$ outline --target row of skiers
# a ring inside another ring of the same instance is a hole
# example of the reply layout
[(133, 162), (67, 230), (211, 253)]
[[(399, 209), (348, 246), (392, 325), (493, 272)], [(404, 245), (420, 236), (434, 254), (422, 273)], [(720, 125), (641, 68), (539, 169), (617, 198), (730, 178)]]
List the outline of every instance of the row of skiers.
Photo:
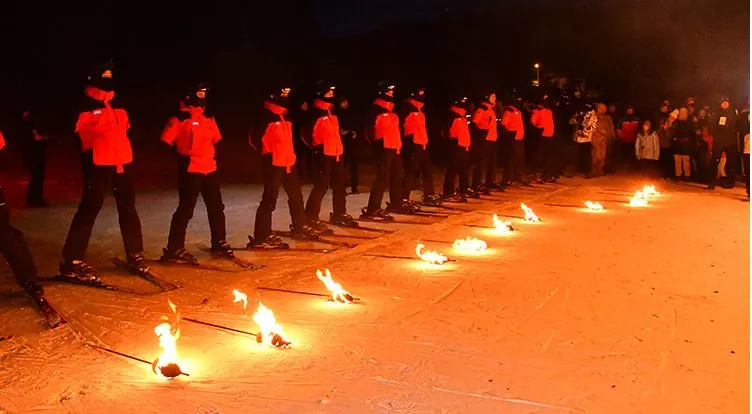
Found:
[[(521, 112), (513, 106), (506, 107), (501, 118), (497, 119), (495, 94), (489, 92), (473, 114), (468, 114), (468, 99), (460, 96), (451, 105), (443, 136), (451, 142), (451, 161), (447, 171), (441, 197), (434, 193), (425, 116), (423, 112), (425, 88), (412, 89), (405, 102), (401, 118), (395, 111), (395, 84), (381, 81), (366, 126), (366, 136), (377, 154), (378, 168), (367, 205), (361, 212), (360, 220), (392, 221), (391, 213), (410, 214), (417, 211), (420, 204), (438, 206), (443, 201), (462, 201), (494, 189), (503, 191), (503, 182), (521, 179), (524, 127)], [(314, 240), (331, 231), (320, 218), (322, 200), (331, 185), (333, 194), (333, 210), (329, 217), (330, 224), (357, 227), (359, 223), (347, 213), (342, 137), (333, 104), (336, 90), (332, 83), (318, 82), (310, 126), (306, 129), (306, 139), (315, 151), (320, 168), (309, 197), (304, 203), (296, 165), (292, 123), (288, 116), (291, 88), (285, 87), (275, 90), (264, 100), (262, 122), (249, 136), (249, 144), (262, 153), (264, 190), (256, 215), (253, 235), (249, 236), (248, 249), (269, 249), (289, 247), (272, 231), (272, 218), (281, 185), (287, 194), (292, 222), (290, 228), (293, 238)], [(85, 282), (97, 281), (98, 274), (85, 258), (94, 223), (109, 189), (113, 190), (128, 264), (136, 272), (148, 272), (149, 266), (144, 257), (141, 224), (136, 208), (132, 167), (133, 155), (128, 135), (129, 120), (127, 111), (117, 104), (113, 78), (114, 65), (107, 63), (91, 74), (85, 87), (85, 103), (79, 113), (75, 129), (80, 138), (84, 183), (82, 199), (73, 218), (62, 252), (61, 275)], [(179, 174), (179, 204), (172, 217), (168, 239), (161, 261), (197, 264), (197, 260), (185, 247), (186, 230), (200, 193), (206, 205), (211, 235), (211, 250), (215, 254), (232, 258), (235, 254), (227, 241), (224, 210), (214, 147), (223, 138), (216, 122), (206, 111), (209, 88), (201, 84), (181, 99), (178, 113), (169, 119), (160, 139), (175, 149)], [(20, 284), (37, 300), (43, 300), (42, 289), (37, 280), (36, 269), (21, 233), (10, 225), (7, 207), (3, 202), (0, 206), (0, 245)], [(514, 150), (502, 183), (496, 180), (497, 142), (500, 130), (507, 130), (514, 142)], [(533, 114), (533, 124), (541, 129), (543, 137), (553, 137), (553, 117), (549, 108), (541, 104)], [(472, 142), (482, 145), (480, 160), (470, 183), (468, 161)], [(417, 203), (409, 199), (414, 180), (419, 170), (423, 179), (423, 199)], [(382, 209), (382, 197), (389, 183), (389, 202)], [(545, 176), (553, 180), (553, 172)]]

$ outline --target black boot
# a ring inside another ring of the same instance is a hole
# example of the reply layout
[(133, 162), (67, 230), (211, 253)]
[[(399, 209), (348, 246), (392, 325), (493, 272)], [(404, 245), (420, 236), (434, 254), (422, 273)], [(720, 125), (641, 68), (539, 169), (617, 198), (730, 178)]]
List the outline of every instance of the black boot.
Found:
[(303, 225), (297, 228), (290, 224), (290, 229), (294, 238), (309, 240), (316, 240), (320, 239), (321, 234), (315, 230), (312, 226), (308, 225)]
[(285, 249), (289, 248), (289, 244), (285, 243), (282, 239), (275, 235), (269, 235), (266, 239), (259, 241), (255, 240), (254, 236), (248, 236), (249, 241), (246, 248), (253, 249)]
[(211, 252), (214, 254), (223, 256), (229, 258), (234, 258), (235, 256), (233, 251), (228, 241), (224, 240), (219, 241), (212, 241)]
[(61, 263), (59, 269), (62, 276), (74, 278), (88, 282), (98, 280), (98, 276), (92, 266), (80, 260), (74, 260), (70, 262)]
[(145, 259), (142, 253), (134, 253), (132, 254), (127, 254), (126, 258), (128, 265), (132, 267), (136, 271), (140, 273), (148, 273), (150, 269), (149, 265), (147, 264)]
[(330, 217), (329, 221), (334, 224), (351, 227), (357, 227), (359, 226), (358, 222), (353, 219), (353, 217), (348, 214), (343, 214), (335, 215), (334, 213), (330, 213)]
[(169, 252), (167, 248), (163, 249), (163, 256), (159, 259), (163, 262), (174, 263), (180, 263), (194, 265), (199, 264), (198, 259), (189, 252), (183, 248), (177, 249)]

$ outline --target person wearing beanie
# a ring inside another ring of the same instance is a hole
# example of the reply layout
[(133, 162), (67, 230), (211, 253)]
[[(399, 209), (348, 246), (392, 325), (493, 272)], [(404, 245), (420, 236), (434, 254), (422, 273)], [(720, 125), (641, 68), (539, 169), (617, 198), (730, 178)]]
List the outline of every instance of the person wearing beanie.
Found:
[(542, 170), (540, 182), (556, 182), (557, 169), (557, 160), (555, 159), (554, 142), (554, 118), (547, 97), (544, 97), (532, 112), (531, 117), (531, 124), (536, 128), (540, 130), (540, 143), (541, 165)]
[(316, 97), (312, 105), (311, 114), (311, 127), (307, 129), (310, 135), (307, 139), (311, 144), (316, 158), (315, 163), (318, 167), (314, 179), (314, 184), (305, 206), (308, 222), (317, 231), (325, 232), (329, 229), (319, 220), (319, 216), (323, 199), (330, 186), (332, 187), (332, 211), (329, 217), (330, 223), (352, 227), (358, 227), (358, 223), (347, 213), (346, 208), (345, 172), (344, 163), (344, 148), (340, 132), (338, 117), (333, 112), (335, 93), (335, 86), (330, 83), (321, 81), (316, 86)]
[(185, 249), (186, 228), (193, 215), (198, 196), (200, 193), (206, 206), (211, 236), (211, 251), (215, 254), (233, 258), (234, 254), (226, 238), (226, 223), (215, 154), (215, 146), (222, 138), (215, 119), (207, 115), (208, 89), (205, 84), (200, 84), (181, 99), (178, 113), (169, 119), (161, 137), (162, 142), (174, 147), (177, 157), (179, 196), (178, 206), (172, 217), (167, 246), (163, 251), (162, 261), (193, 264), (197, 263), (197, 259)]
[(63, 261), (60, 265), (61, 276), (75, 278), (85, 282), (97, 281), (98, 277), (93, 267), (84, 261), (94, 223), (103, 204), (107, 189), (112, 189), (117, 204), (120, 228), (123, 239), (128, 264), (138, 273), (146, 273), (149, 269), (142, 254), (143, 244), (141, 224), (135, 205), (135, 194), (131, 163), (133, 159), (132, 150), (127, 132), (130, 126), (127, 111), (114, 101), (115, 96), (114, 73), (114, 65), (110, 62), (95, 70), (89, 77), (84, 91), (86, 98), (79, 113), (75, 129), (80, 138), (82, 154), (82, 164), (84, 176), (84, 190), (81, 202), (73, 218), (62, 252)]
[(496, 112), (496, 108), (497, 98), (495, 93), (491, 92), (483, 96), (480, 104), (473, 114), (472, 121), (472, 130), (476, 136), (473, 143), (479, 147), (473, 151), (477, 154), (477, 164), (473, 172), (472, 181), (471, 186), (476, 192), (489, 195), (491, 189), (498, 190), (502, 190), (502, 187), (496, 183), (496, 176), (498, 152), (498, 130)]
[[(468, 192), (469, 183), (468, 180), (468, 167), (469, 155), (471, 144), (471, 138), (469, 126), (469, 122), (466, 117), (468, 105), (468, 100), (465, 96), (455, 100), (450, 107), (448, 121), (446, 125), (445, 136), (450, 140), (450, 152), (451, 156), (449, 165), (446, 172), (442, 197), (444, 201), (455, 202), (468, 202), (465, 196)], [(459, 174), (459, 192), (455, 186), (455, 180)]]
[(422, 188), (423, 192), (421, 204), (427, 206), (441, 206), (441, 199), (434, 194), (433, 175), (431, 160), (428, 149), (429, 138), (426, 126), (426, 119), (423, 110), (425, 94), (425, 88), (414, 88), (402, 105), (402, 110), (403, 124), (402, 124), (404, 139), (403, 155), (405, 174), (403, 185), (403, 199), (410, 202), (410, 194), (415, 184), (416, 176), (419, 171), (422, 178)]
[[(367, 207), (362, 210), (360, 218), (365, 220), (384, 221), (392, 221), (393, 217), (388, 212), (411, 214), (416, 210), (410, 203), (403, 203), (402, 182), (403, 167), (400, 157), (402, 145), (401, 135), (398, 115), (394, 111), (394, 102), (395, 84), (382, 81), (377, 84), (377, 96), (367, 117), (365, 129), (367, 139), (371, 144), (376, 154), (378, 166), (376, 178), (372, 186)], [(381, 202), (388, 182), (389, 184), (389, 202), (386, 210), (381, 209)]]
[(710, 126), (713, 138), (713, 152), (707, 185), (707, 189), (714, 190), (718, 171), (718, 166), (720, 162), (722, 153), (726, 153), (726, 161), (725, 168), (726, 178), (723, 184), (723, 188), (733, 188), (735, 182), (738, 160), (737, 117), (736, 113), (731, 107), (730, 101), (727, 97), (723, 97), (720, 102), (720, 107), (714, 117), (711, 121)]
[(296, 157), (293, 141), (292, 123), (288, 117), (291, 88), (285, 87), (271, 93), (264, 101), (264, 108), (258, 128), (250, 134), (249, 145), (262, 152), (262, 171), (264, 186), (262, 197), (255, 216), (254, 234), (249, 237), (248, 248), (263, 249), (289, 248), (288, 244), (272, 233), (272, 214), (276, 207), (280, 186), (283, 187), (288, 197), (288, 203), (292, 223), (290, 227), (294, 238), (315, 240), (321, 237), (309, 224), (305, 213), (300, 182), (296, 167)]

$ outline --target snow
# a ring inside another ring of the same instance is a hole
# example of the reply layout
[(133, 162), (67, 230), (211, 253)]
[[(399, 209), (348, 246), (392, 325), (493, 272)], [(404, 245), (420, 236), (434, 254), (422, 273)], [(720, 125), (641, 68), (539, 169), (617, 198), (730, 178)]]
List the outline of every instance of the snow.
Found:
[[(740, 201), (744, 189), (705, 191), (691, 185), (657, 182), (661, 195), (644, 208), (628, 207), (628, 199), (644, 182), (634, 178), (612, 177), (592, 180), (568, 179), (561, 185), (540, 185), (533, 189), (512, 189), (495, 201), (471, 201), (472, 211), (444, 219), (412, 218), (435, 225), (367, 224), (401, 231), (361, 242), (358, 247), (329, 254), (266, 252), (238, 252), (239, 256), (267, 266), (259, 271), (232, 273), (154, 266), (156, 273), (185, 287), (175, 292), (138, 296), (59, 284), (46, 287), (49, 299), (71, 322), (53, 332), (9, 277), (0, 284), (0, 336), (14, 336), (0, 342), (0, 412), (185, 412), (208, 413), (257, 412), (453, 412), (556, 413), (561, 412), (630, 413), (749, 412), (749, 204)], [(192, 375), (169, 381), (154, 376), (150, 366), (98, 351), (83, 344), (90, 341), (151, 361), (161, 352), (153, 328), (166, 318), (175, 321), (166, 299), (176, 302), (180, 315), (257, 333), (252, 315), (259, 298), (269, 307), (293, 344), (291, 349), (279, 350), (257, 343), (254, 338), (181, 321), (177, 350), (182, 368)], [(13, 211), (13, 223), (25, 231), (42, 274), (53, 274), (75, 203), (44, 210)], [(115, 270), (108, 259), (123, 252), (113, 201), (109, 199), (96, 225), (88, 259), (103, 272), (105, 281), (145, 292), (156, 292), (147, 282)], [(169, 219), (177, 201), (174, 190), (138, 194), (147, 253), (156, 259), (166, 241)], [(223, 188), (231, 244), (244, 244), (259, 197), (260, 187), (236, 185)], [(329, 267), (335, 281), (361, 300), (351, 305), (332, 303), (324, 298), (258, 290), (257, 286), (327, 293), (315, 272)], [(417, 239), (440, 240), (424, 244), (457, 260), (441, 266), (408, 260), (367, 257), (363, 253), (413, 256)], [(463, 226), (469, 223), (492, 226), (492, 215), (521, 216), (520, 201), (531, 207), (543, 223), (510, 219), (517, 230), (509, 235), (495, 235), (493, 230)], [(201, 259), (209, 259), (197, 246), (208, 246), (208, 225), (200, 202), (188, 232), (187, 244)], [(490, 248), (485, 254), (460, 255), (452, 252), (451, 241), (469, 236), (485, 240)], [(273, 227), (285, 230), (289, 221), (284, 194), (280, 197)], [(582, 205), (585, 200), (600, 201), (607, 211), (597, 212), (545, 204)], [(244, 316), (241, 303), (233, 303), (233, 288), (248, 293), (249, 307)], [(367, 203), (367, 194), (347, 197), (351, 214)], [(322, 215), (331, 208), (327, 197)]]

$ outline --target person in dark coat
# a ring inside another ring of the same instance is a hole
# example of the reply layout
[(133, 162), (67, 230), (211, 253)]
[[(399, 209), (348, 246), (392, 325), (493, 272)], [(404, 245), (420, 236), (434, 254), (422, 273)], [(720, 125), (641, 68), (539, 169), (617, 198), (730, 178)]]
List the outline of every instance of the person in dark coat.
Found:
[(27, 193), (27, 205), (30, 207), (46, 207), (49, 205), (44, 198), (44, 186), (46, 166), (46, 154), (47, 150), (48, 136), (37, 116), (36, 110), (33, 113), (31, 108), (25, 108), (21, 117), (20, 132), (20, 141), (23, 161), (28, 170), (30, 175)]
[(735, 112), (731, 107), (730, 100), (725, 97), (721, 99), (720, 108), (717, 113), (712, 119), (710, 126), (713, 138), (713, 157), (711, 161), (710, 172), (707, 189), (714, 189), (718, 170), (718, 165), (720, 161), (722, 153), (726, 153), (726, 178), (723, 184), (723, 188), (733, 188), (736, 174), (738, 161), (737, 116)]

